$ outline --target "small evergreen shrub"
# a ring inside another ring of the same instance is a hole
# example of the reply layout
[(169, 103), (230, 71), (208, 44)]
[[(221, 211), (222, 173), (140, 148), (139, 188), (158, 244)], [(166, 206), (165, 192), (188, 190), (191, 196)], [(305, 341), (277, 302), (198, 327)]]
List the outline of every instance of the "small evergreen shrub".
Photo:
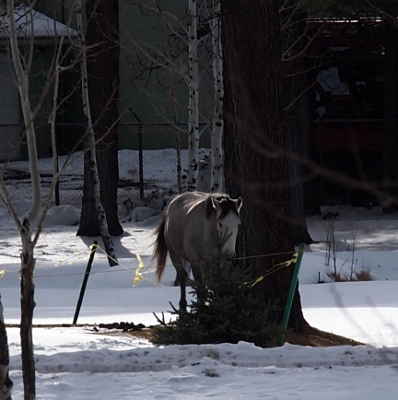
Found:
[(241, 341), (246, 341), (262, 347), (270, 347), (276, 345), (283, 332), (283, 328), (272, 319), (276, 316), (277, 307), (273, 306), (265, 307), (259, 304), (255, 297), (254, 290), (248, 282), (252, 279), (247, 271), (243, 271), (230, 264), (220, 267), (206, 268), (205, 277), (206, 286), (195, 281), (191, 282), (193, 290), (197, 293), (206, 292), (206, 298), (202, 301), (195, 298), (189, 311), (179, 311), (170, 303), (173, 311), (171, 313), (177, 316), (176, 320), (166, 323), (163, 314), (161, 319), (155, 315), (160, 325), (155, 328), (153, 343), (159, 345), (184, 344), (200, 344), (237, 343)]

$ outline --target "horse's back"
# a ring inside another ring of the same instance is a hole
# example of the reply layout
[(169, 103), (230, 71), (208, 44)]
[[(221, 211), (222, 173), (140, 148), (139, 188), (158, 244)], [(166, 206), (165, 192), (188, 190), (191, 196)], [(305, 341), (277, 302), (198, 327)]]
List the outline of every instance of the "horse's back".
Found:
[(191, 206), (196, 204), (207, 199), (210, 195), (208, 193), (200, 192), (186, 192), (177, 196), (171, 201), (167, 210), (171, 208), (180, 207)]
[(186, 224), (191, 219), (198, 214), (202, 214), (205, 209), (205, 202), (209, 195), (207, 193), (199, 192), (186, 192), (174, 198), (167, 209), (167, 215), (168, 219), (177, 223), (181, 222), (183, 220)]

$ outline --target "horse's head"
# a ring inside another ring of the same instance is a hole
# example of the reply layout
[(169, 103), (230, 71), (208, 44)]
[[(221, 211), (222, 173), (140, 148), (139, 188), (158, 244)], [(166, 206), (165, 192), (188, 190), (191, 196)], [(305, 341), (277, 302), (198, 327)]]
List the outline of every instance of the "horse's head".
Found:
[(207, 210), (207, 214), (208, 218), (214, 218), (215, 223), (220, 245), (220, 253), (222, 258), (228, 261), (230, 261), (235, 258), (235, 248), (236, 240), (240, 223), (240, 212), (242, 205), (242, 201), (241, 197), (234, 199), (230, 198), (227, 194), (213, 195), (209, 199)]

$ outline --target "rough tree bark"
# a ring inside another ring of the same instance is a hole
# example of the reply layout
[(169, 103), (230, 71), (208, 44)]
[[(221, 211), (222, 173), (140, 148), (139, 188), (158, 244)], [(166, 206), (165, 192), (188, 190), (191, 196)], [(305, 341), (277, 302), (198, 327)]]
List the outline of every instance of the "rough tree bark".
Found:
[[(118, 165), (118, 125), (119, 113), (118, 109), (119, 103), (119, 57), (120, 53), (119, 32), (119, 7), (118, 0), (88, 0), (86, 5), (87, 19), (87, 45), (89, 53), (87, 63), (90, 104), (90, 109), (96, 137), (96, 153), (101, 192), (101, 201), (105, 211), (110, 235), (117, 236), (124, 232), (118, 218), (117, 195), (119, 176)], [(82, 212), (78, 234), (85, 236), (100, 236), (100, 230), (95, 203), (93, 197), (93, 183), (90, 172), (85, 168), (83, 195)], [(88, 153), (85, 158), (85, 164), (89, 166), (90, 162)]]
[[(87, 133), (87, 145), (84, 157), (84, 190), (87, 191), (90, 186), (90, 193), (84, 192), (82, 203), (82, 214), (77, 235), (101, 236), (104, 244), (110, 266), (118, 265), (118, 263), (109, 229), (109, 226), (105, 210), (102, 203), (101, 193), (102, 187), (99, 177), (99, 170), (96, 150), (98, 145), (96, 139), (94, 130), (90, 104), (88, 83), (87, 52), (87, 45), (84, 33), (82, 14), (81, 1), (77, 0), (76, 12), (81, 50), (81, 67), (82, 93), (84, 113), (86, 117)], [(96, 225), (97, 232), (93, 232), (90, 227), (84, 224), (91, 225), (87, 218), (90, 204), (92, 216), (91, 224)], [(92, 234), (87, 234), (85, 228), (89, 230)], [(84, 216), (83, 209), (85, 210)]]
[[(291, 220), (291, 193), (289, 185), (289, 169), (287, 160), (283, 157), (286, 141), (283, 129), (283, 77), (281, 35), (281, 29), (279, 17), (279, 0), (222, 0), (223, 51), (224, 65), (224, 111), (225, 119), (224, 142), (225, 174), (227, 191), (234, 197), (242, 196), (244, 205), (241, 212), (242, 226), (238, 240), (237, 249), (240, 256), (259, 256), (242, 260), (240, 265), (252, 269), (255, 278), (266, 275), (276, 266), (290, 258), (295, 245)], [(287, 267), (283, 267), (270, 274), (255, 286), (258, 299), (265, 305), (277, 302), (282, 309), (279, 316), (281, 320), (293, 271)], [(289, 326), (298, 332), (307, 325), (302, 313), (299, 294), (296, 290)]]

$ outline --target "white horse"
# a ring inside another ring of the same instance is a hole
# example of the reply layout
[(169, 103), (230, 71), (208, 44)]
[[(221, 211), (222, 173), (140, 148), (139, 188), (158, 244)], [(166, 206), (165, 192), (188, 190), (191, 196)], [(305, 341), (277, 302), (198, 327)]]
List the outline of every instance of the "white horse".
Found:
[(168, 252), (176, 270), (181, 290), (181, 295), (179, 304), (181, 310), (185, 310), (187, 305), (186, 298), (186, 287), (188, 276), (185, 266), (188, 262), (192, 269), (193, 276), (196, 281), (202, 282), (204, 266), (231, 260), (235, 258), (235, 247), (238, 230), (240, 223), (240, 212), (242, 205), (242, 198), (232, 199), (229, 195), (217, 193), (210, 194), (201, 192), (188, 192), (177, 196), (170, 203), (155, 233), (156, 237), (153, 259), (157, 260), (156, 274), (158, 284), (161, 280), (164, 272)]

